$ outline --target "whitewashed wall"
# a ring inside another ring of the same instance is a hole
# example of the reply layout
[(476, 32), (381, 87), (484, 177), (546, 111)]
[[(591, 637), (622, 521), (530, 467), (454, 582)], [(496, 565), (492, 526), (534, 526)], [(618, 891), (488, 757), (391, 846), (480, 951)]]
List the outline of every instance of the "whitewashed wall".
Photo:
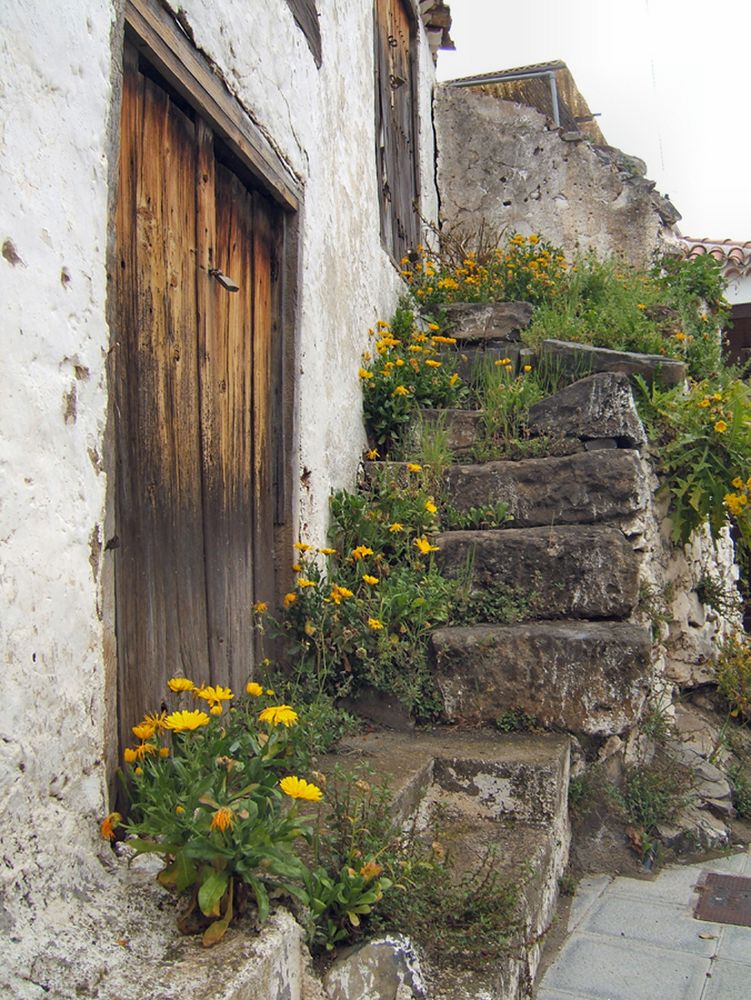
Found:
[[(47, 949), (49, 964), (62, 946), (61, 928), (71, 925), (93, 891), (106, 882), (107, 849), (97, 838), (96, 821), (107, 811), (104, 759), (116, 738), (110, 719), (113, 655), (107, 609), (113, 606), (104, 542), (108, 492), (105, 470), (111, 454), (108, 432), (106, 286), (107, 246), (111, 237), (110, 182), (116, 173), (117, 99), (122, 40), (122, 0), (72, 0), (63, 9), (51, 0), (8, 0), (0, 6), (0, 42), (3, 70), (0, 82), (0, 296), (4, 309), (3, 391), (0, 395), (0, 547), (3, 665), (0, 677), (0, 932), (12, 946), (0, 978), (29, 974), (33, 950)], [(296, 442), (299, 532), (314, 542), (324, 540), (329, 490), (352, 483), (364, 439), (357, 369), (369, 326), (392, 311), (400, 288), (398, 274), (380, 244), (374, 141), (373, 0), (318, 0), (324, 62), (319, 70), (284, 0), (185, 0), (179, 5), (200, 49), (219, 67), (229, 86), (302, 182), (299, 391)], [(430, 97), (433, 67), (426, 41), (419, 39), (423, 214), (436, 218)], [(40, 996), (38, 988), (11, 977), (8, 996)], [(299, 485), (303, 467), (311, 471), (307, 487)]]

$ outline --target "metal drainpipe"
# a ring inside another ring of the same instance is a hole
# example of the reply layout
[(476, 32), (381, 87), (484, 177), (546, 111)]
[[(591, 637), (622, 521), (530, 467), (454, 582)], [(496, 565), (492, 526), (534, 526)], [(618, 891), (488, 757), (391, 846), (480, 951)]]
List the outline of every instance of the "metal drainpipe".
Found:
[(555, 71), (548, 70), (514, 74), (503, 74), (496, 76), (484, 77), (458, 81), (450, 81), (447, 85), (451, 87), (466, 87), (487, 84), (491, 84), (530, 78), (547, 77), (549, 81), (550, 92), (553, 111), (553, 119), (556, 127), (560, 127), (560, 113), (556, 78)]

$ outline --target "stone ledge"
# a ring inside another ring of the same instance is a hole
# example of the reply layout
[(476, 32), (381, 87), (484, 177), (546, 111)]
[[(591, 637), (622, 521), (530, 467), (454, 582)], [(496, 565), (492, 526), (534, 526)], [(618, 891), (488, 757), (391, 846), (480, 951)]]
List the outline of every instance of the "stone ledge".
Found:
[(559, 365), (563, 370), (582, 377), (599, 372), (614, 372), (632, 376), (637, 374), (642, 376), (649, 385), (655, 380), (666, 386), (678, 385), (687, 378), (687, 368), (686, 363), (656, 355), (611, 350), (584, 344), (549, 339), (542, 342), (539, 350), (541, 358)]

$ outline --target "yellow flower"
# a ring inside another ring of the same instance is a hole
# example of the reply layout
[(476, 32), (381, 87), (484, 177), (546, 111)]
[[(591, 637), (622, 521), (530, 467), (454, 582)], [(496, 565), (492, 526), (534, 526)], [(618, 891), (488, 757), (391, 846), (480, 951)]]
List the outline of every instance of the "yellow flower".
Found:
[(138, 758), (138, 754), (134, 748), (126, 747), (124, 750), (123, 755), (125, 763), (131, 764), (135, 762)]
[(318, 551), (321, 554), (328, 556), (335, 555), (337, 550), (334, 548), (319, 548)]
[(422, 555), (427, 555), (431, 552), (438, 551), (440, 547), (431, 545), (426, 536), (421, 536), (421, 537), (414, 539), (414, 545), (419, 550)]
[(453, 373), (450, 378), (449, 381), (449, 385), (453, 387), (459, 379), (459, 377), (458, 373)]
[(538, 243), (540, 238), (537, 234), (532, 234), (528, 236), (528, 240), (529, 244), (534, 245)]
[(725, 494), (724, 502), (731, 514), (735, 516), (739, 515), (742, 511), (744, 506), (739, 495), (733, 493)]
[(207, 701), (214, 706), (224, 701), (228, 701), (232, 699), (234, 695), (230, 688), (226, 688), (218, 686), (208, 686), (198, 689), (194, 692), (197, 697)]
[(364, 582), (372, 586), (376, 585), (380, 582), (378, 578), (364, 573), (362, 578)]
[(151, 738), (154, 734), (156, 729), (155, 725), (145, 721), (132, 727), (132, 731), (136, 738), (142, 741), (145, 741)]
[(280, 705), (278, 706), (271, 706), (263, 710), (259, 715), (259, 721), (268, 723), (274, 726), (281, 724), (287, 727), (294, 725), (298, 719), (298, 715), (289, 705)]
[(160, 747), (159, 751), (159, 755), (161, 758), (165, 758), (169, 756), (170, 752), (170, 751), (168, 747)]
[(287, 593), (284, 597), (282, 602), (284, 607), (288, 609), (297, 599), (297, 595), (293, 593)]
[(305, 552), (311, 550), (311, 545), (299, 541), (293, 544), (293, 548), (301, 552)]
[(165, 727), (173, 731), (181, 732), (195, 730), (208, 724), (210, 720), (208, 716), (205, 712), (198, 710), (191, 711), (177, 711), (169, 715), (165, 721)]
[(428, 329), (433, 332), (436, 332), (440, 330), (440, 326), (437, 324), (432, 322), (428, 324)]
[(407, 471), (413, 473), (417, 473), (422, 471), (422, 466), (416, 463), (407, 463)]
[(456, 338), (437, 335), (435, 335), (430, 338), (435, 343), (440, 344), (444, 344), (453, 345), (457, 343)]
[(158, 713), (149, 713), (145, 715), (141, 725), (148, 725), (153, 726), (155, 732), (164, 728), (164, 722), (166, 718), (166, 711), (162, 711)]
[(211, 706), (210, 710), (210, 714), (215, 715), (222, 715), (222, 706), (220, 703), (216, 703)]
[(404, 529), (402, 524), (398, 522), (393, 522), (388, 529), (390, 533), (397, 533), (403, 531)]
[(442, 367), (442, 362), (437, 361), (433, 359), (427, 359), (425, 362), (426, 366), (434, 368)]
[(646, 309), (646, 305), (643, 303), (638, 303), (636, 308), (642, 311)]
[(185, 813), (185, 807), (179, 804), (175, 807), (175, 812), (177, 815), (181, 815)]
[(361, 545), (352, 550), (352, 555), (356, 561), (358, 561), (367, 556), (374, 554), (372, 549), (364, 545)]
[(119, 812), (112, 812), (104, 819), (100, 825), (100, 834), (103, 839), (114, 840), (115, 838), (114, 828), (120, 824), (122, 817)]
[(384, 627), (382, 622), (378, 619), (369, 616), (368, 621), (368, 627), (372, 630), (380, 630)]
[(677, 331), (674, 335), (674, 339), (679, 342), (682, 342), (686, 340), (686, 334), (681, 331)]
[(265, 613), (268, 609), (268, 603), (264, 601), (259, 601), (254, 604), (254, 612), (257, 614), (261, 614)]
[(225, 807), (221, 807), (213, 813), (210, 828), (219, 830), (223, 832), (233, 827), (235, 821), (232, 809)]
[(353, 592), (347, 588), (339, 585), (333, 585), (330, 598), (335, 604), (339, 605), (342, 600), (353, 596)]
[(437, 513), (438, 508), (432, 499), (428, 499), (425, 503), (425, 509), (428, 513), (433, 514)]
[(301, 564), (297, 563), (292, 563), (291, 568), (293, 572), (297, 573), (301, 572), (302, 568)]
[(315, 586), (315, 582), (308, 579), (304, 577), (298, 577), (296, 581), (296, 585), (300, 588), (306, 588)]
[(315, 785), (295, 776), (288, 776), (281, 779), (279, 784), (282, 791), (291, 798), (317, 802), (323, 798), (323, 794), (320, 788)]
[(141, 766), (135, 768), (134, 773), (137, 777), (143, 775), (143, 770)]
[(739, 489), (744, 489), (745, 483), (740, 477), (736, 477), (732, 480), (731, 484), (734, 488)]
[(195, 686), (193, 682), (186, 678), (178, 677), (169, 679), (167, 683), (170, 690), (175, 693), (184, 692), (193, 690)]
[(358, 372), (360, 379), (366, 380), (371, 379), (375, 376), (373, 372), (362, 367), (360, 367)]
[(376, 460), (380, 457), (377, 449), (369, 449), (366, 453), (366, 458), (370, 461)]
[(523, 366), (523, 371), (526, 373), (530, 373), (532, 370), (532, 365), (527, 364)]
[(246, 685), (246, 693), (253, 697), (258, 697), (262, 696), (264, 691), (263, 687), (259, 684), (250, 680)]
[(380, 875), (383, 870), (382, 866), (373, 860), (371, 860), (362, 866), (359, 873), (366, 881), (370, 881)]
[(393, 395), (398, 396), (406, 396), (410, 395), (409, 389), (408, 389), (403, 385), (397, 385), (393, 391)]
[(720, 433), (724, 433), (728, 428), (728, 424), (724, 420), (720, 419), (715, 423), (714, 428), (715, 432)]
[(697, 405), (701, 408), (707, 408), (710, 406), (710, 402), (709, 398), (705, 397), (705, 398), (701, 400)]

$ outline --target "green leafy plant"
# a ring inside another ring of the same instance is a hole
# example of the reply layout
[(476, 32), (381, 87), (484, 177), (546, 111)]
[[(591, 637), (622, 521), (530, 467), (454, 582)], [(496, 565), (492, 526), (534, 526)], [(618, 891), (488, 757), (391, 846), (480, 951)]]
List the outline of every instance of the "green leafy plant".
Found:
[(745, 634), (737, 633), (722, 644), (719, 649), (715, 666), (718, 690), (728, 703), (731, 717), (748, 721), (751, 717), (751, 644)]
[(673, 541), (685, 545), (694, 530), (707, 522), (714, 537), (725, 526), (729, 513), (735, 520), (745, 542), (751, 542), (751, 519), (748, 513), (750, 481), (747, 477), (751, 460), (751, 389), (740, 380), (727, 376), (719, 381), (694, 383), (687, 391), (679, 387), (665, 391), (655, 385), (647, 386), (642, 379), (637, 379), (638, 390), (637, 403), (651, 437), (659, 446), (660, 471), (665, 478), (664, 490), (669, 494)]
[(455, 339), (441, 335), (439, 325), (433, 322), (417, 325), (413, 311), (401, 304), (390, 324), (380, 320), (372, 334), (374, 339), (372, 351), (365, 352), (359, 373), (363, 389), (363, 406), (368, 435), (382, 456), (396, 445), (418, 409), (454, 406), (466, 391), (460, 378), (445, 359), (445, 349), (455, 344)]
[(633, 826), (630, 837), (632, 844), (639, 849), (645, 858), (654, 850), (656, 829), (663, 823), (673, 821), (688, 802), (688, 795), (691, 785), (691, 778), (687, 771), (668, 757), (655, 757), (652, 763), (645, 765), (635, 765), (626, 769), (622, 787), (610, 786), (609, 792), (612, 800)]
[(495, 724), (497, 729), (504, 733), (527, 732), (535, 728), (537, 721), (535, 717), (521, 709), (509, 709), (500, 715), (496, 720)]
[[(266, 920), (274, 898), (282, 898), (299, 911), (311, 945), (329, 947), (349, 937), (392, 884), (370, 857), (344, 865), (325, 845), (337, 843), (326, 817), (337, 809), (324, 801), (325, 775), (311, 772), (318, 785), (294, 773), (309, 763), (308, 732), (296, 710), (279, 702), (276, 693), (253, 680), (241, 698), (222, 686), (197, 686), (185, 678), (172, 678), (169, 689), (191, 704), (175, 711), (149, 715), (132, 730), (140, 743), (126, 749), (123, 779), (131, 803), (128, 820), (112, 813), (102, 824), (102, 835), (112, 839), (119, 824), (132, 836), (128, 845), (137, 853), (159, 853), (165, 864), (157, 879), (166, 888), (188, 898), (178, 925), (186, 933), (202, 929), (205, 947), (218, 943), (250, 893), (260, 924)], [(312, 815), (300, 812), (308, 806), (316, 809)]]
[(470, 249), (467, 240), (445, 242), (438, 252), (421, 246), (413, 257), (402, 259), (402, 275), (409, 286), (418, 309), (426, 315), (440, 317), (440, 306), (454, 302), (527, 301), (535, 303), (547, 301), (556, 296), (561, 277), (566, 271), (566, 260), (561, 250), (535, 234), (528, 236), (513, 233), (502, 243), (495, 244), (481, 235)]

